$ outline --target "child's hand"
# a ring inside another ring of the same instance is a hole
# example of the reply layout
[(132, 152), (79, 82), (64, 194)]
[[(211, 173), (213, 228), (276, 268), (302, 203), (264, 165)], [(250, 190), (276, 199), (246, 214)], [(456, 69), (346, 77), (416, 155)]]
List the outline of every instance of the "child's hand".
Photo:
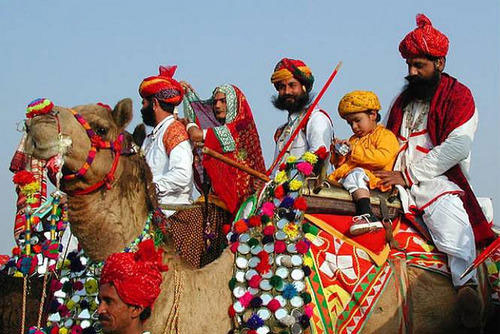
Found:
[(349, 154), (351, 150), (351, 148), (350, 144), (348, 140), (338, 139), (339, 138), (334, 138), (332, 142), (331, 152), (335, 152), (335, 155), (345, 156)]
[(337, 138), (334, 138), (332, 142), (332, 145), (335, 146), (337, 144), (345, 144), (349, 146), (349, 144), (348, 140), (341, 139)]

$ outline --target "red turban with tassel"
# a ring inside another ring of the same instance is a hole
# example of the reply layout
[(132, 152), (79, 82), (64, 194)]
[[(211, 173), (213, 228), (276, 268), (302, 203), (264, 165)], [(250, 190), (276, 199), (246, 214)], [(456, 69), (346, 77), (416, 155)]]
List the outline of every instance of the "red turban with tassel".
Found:
[(159, 75), (145, 78), (141, 83), (139, 87), (139, 95), (144, 98), (153, 97), (170, 104), (177, 105), (181, 103), (184, 93), (180, 84), (173, 77), (177, 66), (159, 66)]
[(152, 239), (149, 239), (139, 244), (137, 252), (121, 253), (114, 253), (108, 257), (102, 270), (100, 281), (101, 285), (110, 283), (115, 287), (118, 294), (122, 301), (127, 304), (145, 307), (151, 307), (159, 294), (162, 281), (162, 277), (161, 272), (166, 271), (168, 267), (162, 264), (162, 250), (156, 250)]
[(399, 50), (403, 58), (405, 59), (425, 56), (442, 57), (446, 56), (449, 46), (449, 39), (442, 33), (433, 27), (431, 21), (423, 14), (418, 14), (416, 17), (417, 28), (410, 32), (405, 37), (400, 43)]

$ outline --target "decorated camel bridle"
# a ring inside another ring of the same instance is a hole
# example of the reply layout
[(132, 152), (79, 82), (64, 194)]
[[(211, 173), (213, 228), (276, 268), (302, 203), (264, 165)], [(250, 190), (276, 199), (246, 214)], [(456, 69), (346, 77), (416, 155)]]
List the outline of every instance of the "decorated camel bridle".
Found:
[(97, 190), (104, 186), (109, 190), (111, 187), (114, 180), (114, 176), (122, 151), (122, 146), (124, 138), (124, 133), (120, 133), (115, 141), (106, 141), (92, 129), (88, 122), (79, 113), (72, 109), (69, 109), (73, 115), (80, 124), (85, 129), (86, 133), (89, 138), (91, 143), (91, 147), (87, 155), (87, 159), (82, 166), (77, 172), (63, 176), (64, 180), (68, 181), (83, 177), (91, 167), (98, 150), (103, 149), (110, 149), (114, 156), (113, 162), (109, 171), (104, 177), (103, 179), (94, 184), (79, 190), (68, 192), (71, 195), (81, 195), (88, 194)]
[[(101, 136), (96, 133), (82, 115), (73, 109), (69, 109), (77, 121), (84, 128), (92, 146), (88, 152), (86, 160), (77, 172), (61, 176), (65, 181), (69, 181), (81, 178), (85, 175), (90, 168), (95, 158), (97, 152), (102, 149), (109, 149), (114, 156), (112, 164), (108, 172), (103, 179), (85, 188), (72, 191), (65, 190), (66, 193), (73, 196), (89, 194), (105, 186), (109, 191), (115, 178), (115, 174), (119, 161), (120, 156), (136, 154), (137, 150), (133, 144), (123, 147), (125, 135), (123, 132), (119, 134), (115, 141), (105, 141)], [(62, 131), (58, 112), (51, 111), (44, 114), (54, 117), (57, 123), (58, 135), (59, 140), (62, 141)], [(63, 163), (62, 158), (62, 152), (59, 152), (60, 158), (54, 172), (59, 173)]]

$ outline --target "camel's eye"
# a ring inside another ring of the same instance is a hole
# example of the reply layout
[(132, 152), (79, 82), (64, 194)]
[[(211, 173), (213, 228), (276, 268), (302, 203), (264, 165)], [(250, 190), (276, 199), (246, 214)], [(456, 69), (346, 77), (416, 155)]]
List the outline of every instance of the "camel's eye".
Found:
[(108, 129), (101, 127), (97, 127), (95, 130), (96, 134), (100, 136), (105, 136), (107, 134), (108, 130)]

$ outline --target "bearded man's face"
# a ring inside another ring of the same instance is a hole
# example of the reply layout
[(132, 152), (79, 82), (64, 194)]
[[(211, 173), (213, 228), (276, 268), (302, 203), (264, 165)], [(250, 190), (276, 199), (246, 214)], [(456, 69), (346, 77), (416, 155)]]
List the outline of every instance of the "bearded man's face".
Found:
[(441, 72), (444, 67), (444, 59), (432, 60), (422, 57), (413, 58), (407, 59), (408, 71), (408, 76), (404, 78), (409, 82), (405, 89), (410, 99), (415, 99), (427, 101), (431, 100), (439, 83)]
[(143, 98), (142, 103), (141, 114), (143, 122), (145, 125), (154, 127), (156, 124), (156, 120), (154, 112), (153, 107), (152, 101)]
[(303, 85), (299, 81), (294, 78), (289, 79), (280, 81), (276, 85), (278, 95), (273, 97), (272, 100), (273, 105), (278, 109), (282, 110), (286, 110), (290, 113), (301, 111), (310, 103), (310, 96)]

